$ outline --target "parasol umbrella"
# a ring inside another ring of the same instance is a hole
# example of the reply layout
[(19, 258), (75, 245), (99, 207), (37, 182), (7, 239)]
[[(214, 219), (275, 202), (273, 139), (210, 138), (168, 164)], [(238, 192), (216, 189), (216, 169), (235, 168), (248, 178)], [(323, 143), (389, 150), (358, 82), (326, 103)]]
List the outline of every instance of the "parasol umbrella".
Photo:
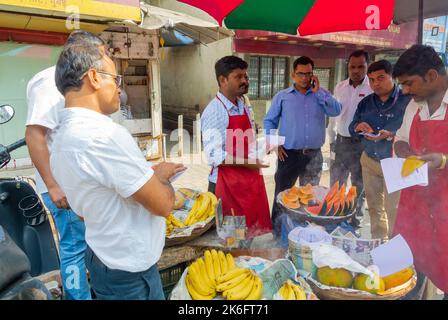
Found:
[(230, 29), (240, 29), (272, 31), (293, 34), (307, 35), (331, 32), (359, 30), (387, 29), (393, 19), (394, 5), (394, 0), (177, 0), (203, 10), (213, 17), (221, 26), (224, 21), (226, 27)]

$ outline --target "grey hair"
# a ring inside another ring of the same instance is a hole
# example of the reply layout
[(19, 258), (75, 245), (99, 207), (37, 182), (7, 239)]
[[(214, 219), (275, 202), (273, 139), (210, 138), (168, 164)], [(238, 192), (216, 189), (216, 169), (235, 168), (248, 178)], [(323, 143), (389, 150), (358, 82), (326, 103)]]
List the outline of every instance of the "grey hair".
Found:
[(69, 91), (78, 91), (81, 89), (83, 82), (81, 78), (89, 69), (93, 68), (99, 70), (102, 68), (102, 60), (104, 53), (95, 45), (89, 45), (85, 43), (83, 44), (66, 45), (60, 55), (56, 67), (55, 78), (56, 86), (63, 96)]
[(96, 35), (90, 32), (83, 30), (77, 30), (72, 32), (69, 36), (66, 41), (65, 46), (71, 45), (82, 44), (101, 46), (103, 46), (106, 44), (105, 41)]

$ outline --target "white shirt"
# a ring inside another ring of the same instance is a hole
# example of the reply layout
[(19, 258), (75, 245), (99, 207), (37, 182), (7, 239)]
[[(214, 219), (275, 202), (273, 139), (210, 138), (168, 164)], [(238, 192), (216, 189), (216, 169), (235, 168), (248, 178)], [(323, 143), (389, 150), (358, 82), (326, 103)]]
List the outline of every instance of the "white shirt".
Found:
[(420, 110), (420, 117), (421, 121), (436, 120), (444, 120), (447, 111), (448, 101), (448, 90), (443, 99), (441, 106), (431, 115), (430, 114), (428, 105), (426, 101), (421, 102), (417, 102), (412, 99), (407, 107), (404, 115), (403, 122), (401, 128), (397, 131), (396, 136), (396, 141), (403, 141), (409, 143), (410, 133), (412, 123), (417, 112)]
[(85, 108), (67, 108), (60, 113), (60, 125), (54, 135), (54, 140), (50, 163), (52, 172), (56, 180), (66, 194), (68, 201), (75, 212), (84, 218), (86, 229), (85, 239), (87, 243), (97, 256), (107, 267), (132, 272), (140, 272), (148, 269), (158, 261), (164, 247), (165, 231), (165, 218), (152, 214), (130, 196), (137, 192), (153, 175), (153, 171), (130, 134), (125, 128), (117, 124), (109, 117)]
[[(47, 143), (50, 154), (53, 137), (53, 131), (57, 126), (59, 122), (58, 112), (64, 108), (65, 100), (58, 90), (55, 83), (55, 65), (38, 73), (28, 82), (26, 93), (28, 110), (26, 125), (39, 125), (48, 128), (47, 139)], [(37, 170), (35, 171), (37, 192), (42, 193), (48, 192), (43, 180)]]
[(350, 83), (350, 79), (347, 79), (341, 82), (336, 86), (334, 95), (337, 101), (341, 103), (342, 109), (339, 116), (330, 118), (327, 130), (330, 139), (330, 143), (334, 142), (337, 134), (346, 137), (350, 137), (349, 126), (353, 120), (354, 115), (361, 100), (372, 93), (367, 75), (361, 84), (355, 88)]
[(225, 159), (227, 155), (226, 148), (226, 132), (229, 122), (229, 115), (243, 115), (245, 110), (247, 112), (253, 129), (255, 128), (253, 112), (245, 103), (246, 99), (238, 99), (238, 106), (236, 106), (221, 93), (218, 91), (217, 96), (220, 100), (215, 97), (208, 105), (203, 112), (201, 119), (201, 127), (204, 150), (208, 163), (212, 167), (212, 171), (209, 177), (209, 181), (213, 183), (217, 183), (218, 171), (218, 167)]

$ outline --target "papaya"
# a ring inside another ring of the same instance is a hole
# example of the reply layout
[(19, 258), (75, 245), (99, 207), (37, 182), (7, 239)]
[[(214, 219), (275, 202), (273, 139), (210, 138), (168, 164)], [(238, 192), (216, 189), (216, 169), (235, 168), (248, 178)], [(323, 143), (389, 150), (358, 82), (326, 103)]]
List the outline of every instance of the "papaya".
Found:
[(317, 280), (321, 283), (328, 286), (346, 288), (351, 288), (353, 281), (353, 276), (351, 272), (343, 268), (339, 268), (333, 269), (327, 266), (326, 267), (322, 267), (318, 269), (316, 274), (317, 276)]
[(308, 213), (317, 217), (322, 209), (322, 204), (320, 204), (318, 205), (305, 207), (304, 211), (305, 210)]
[(299, 196), (296, 194), (289, 192), (285, 192), (283, 195), (283, 199), (286, 201), (295, 202), (299, 200)]
[(300, 204), (298, 200), (292, 201), (288, 197), (287, 193), (284, 193), (282, 197), (282, 201), (284, 205), (288, 208), (292, 209), (296, 209), (300, 208)]
[(357, 274), (354, 280), (354, 289), (365, 291), (374, 294), (385, 291), (385, 284), (384, 280), (377, 275), (376, 276), (376, 273), (374, 278), (372, 278), (365, 274)]
[(411, 279), (414, 274), (414, 271), (412, 267), (408, 267), (395, 273), (388, 276), (381, 278), (384, 282), (385, 286), (385, 290), (387, 290), (401, 285), (405, 283)]
[(401, 173), (402, 177), (406, 177), (410, 175), (416, 170), (425, 164), (425, 161), (424, 161), (417, 159), (418, 158), (414, 156), (410, 156), (404, 161)]
[(337, 193), (339, 189), (339, 181), (336, 181), (336, 182), (331, 188), (327, 195), (326, 194), (325, 200), (330, 201), (328, 200), (332, 200)]

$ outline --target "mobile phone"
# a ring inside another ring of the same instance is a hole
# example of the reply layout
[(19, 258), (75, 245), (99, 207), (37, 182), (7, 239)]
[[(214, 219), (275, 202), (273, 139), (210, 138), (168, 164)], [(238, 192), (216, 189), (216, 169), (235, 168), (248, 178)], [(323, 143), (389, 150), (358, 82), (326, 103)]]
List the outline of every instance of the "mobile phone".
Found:
[(315, 88), (316, 83), (314, 79), (312, 79), (310, 83), (311, 87), (311, 88)]

